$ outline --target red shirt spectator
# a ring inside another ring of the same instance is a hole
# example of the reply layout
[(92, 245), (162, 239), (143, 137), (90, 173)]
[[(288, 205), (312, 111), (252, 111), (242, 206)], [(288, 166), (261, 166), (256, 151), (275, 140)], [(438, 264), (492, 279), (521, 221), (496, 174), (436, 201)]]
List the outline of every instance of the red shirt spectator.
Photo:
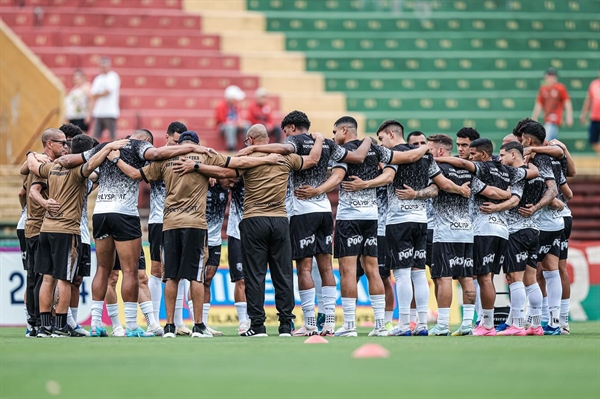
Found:
[(245, 99), (245, 93), (237, 86), (233, 85), (227, 87), (224, 93), (224, 99), (220, 101), (215, 110), (215, 116), (216, 124), (220, 133), (224, 136), (227, 150), (234, 151), (238, 148), (238, 137), (244, 134), (248, 127), (248, 123), (241, 115), (242, 110), (239, 103)]
[(255, 91), (255, 101), (252, 102), (248, 108), (248, 118), (251, 124), (261, 124), (265, 126), (272, 139), (272, 142), (281, 142), (281, 130), (277, 123), (274, 123), (272, 115), (273, 109), (269, 103), (267, 97), (267, 90), (260, 88)]
[(544, 111), (544, 124), (554, 124), (558, 126), (562, 126), (563, 111), (566, 107), (567, 112), (566, 119), (566, 125), (572, 126), (572, 107), (569, 95), (565, 86), (557, 81), (557, 73), (553, 68), (549, 68), (545, 75), (545, 83), (540, 87), (531, 119), (537, 120), (540, 111)]

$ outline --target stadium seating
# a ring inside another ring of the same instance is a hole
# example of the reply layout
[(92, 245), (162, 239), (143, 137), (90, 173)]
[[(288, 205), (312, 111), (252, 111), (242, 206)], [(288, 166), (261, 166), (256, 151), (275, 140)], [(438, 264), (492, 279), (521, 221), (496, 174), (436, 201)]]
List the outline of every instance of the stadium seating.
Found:
[[(600, 0), (548, 1), (485, 0), (441, 1), (348, 0), (308, 1), (247, 0), (247, 9), (262, 12), (267, 18), (267, 30), (285, 33), (286, 49), (305, 53), (307, 70), (324, 72), (327, 90), (346, 92), (348, 110), (364, 113), (367, 117), (367, 132), (373, 132), (384, 118), (394, 117), (407, 122), (408, 128), (432, 132), (454, 133), (464, 125), (474, 126), (498, 144), (520, 118), (530, 115), (544, 71), (551, 66), (559, 70), (559, 79), (569, 89), (576, 117), (581, 107), (589, 82), (596, 77), (599, 63)], [(576, 122), (572, 128), (563, 127), (560, 136), (576, 152), (590, 152), (585, 129)]]

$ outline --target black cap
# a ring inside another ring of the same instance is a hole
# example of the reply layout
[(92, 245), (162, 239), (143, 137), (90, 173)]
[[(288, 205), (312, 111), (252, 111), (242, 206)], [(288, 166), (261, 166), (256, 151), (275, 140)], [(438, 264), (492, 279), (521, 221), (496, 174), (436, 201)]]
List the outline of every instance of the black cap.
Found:
[(547, 69), (545, 73), (547, 75), (557, 76), (557, 71), (553, 68), (551, 67)]
[(182, 133), (181, 133), (179, 137), (178, 142), (179, 144), (186, 140), (190, 140), (197, 144), (199, 143), (199, 138), (196, 132), (192, 131), (186, 131)]

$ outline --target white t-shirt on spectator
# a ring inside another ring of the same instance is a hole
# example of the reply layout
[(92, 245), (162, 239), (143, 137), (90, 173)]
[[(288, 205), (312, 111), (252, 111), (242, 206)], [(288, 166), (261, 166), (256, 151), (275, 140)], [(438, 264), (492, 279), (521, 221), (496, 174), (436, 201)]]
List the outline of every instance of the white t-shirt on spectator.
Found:
[(114, 71), (110, 71), (105, 74), (100, 74), (94, 78), (91, 90), (92, 96), (107, 91), (110, 93), (105, 96), (97, 98), (91, 115), (96, 118), (118, 118), (120, 114), (119, 105), (120, 76)]

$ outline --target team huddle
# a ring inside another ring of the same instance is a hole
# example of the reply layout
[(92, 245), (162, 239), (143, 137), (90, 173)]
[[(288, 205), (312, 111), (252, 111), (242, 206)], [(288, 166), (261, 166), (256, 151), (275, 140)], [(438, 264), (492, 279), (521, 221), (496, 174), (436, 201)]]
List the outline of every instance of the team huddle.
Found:
[[(155, 148), (151, 131), (139, 129), (127, 139), (99, 144), (70, 124), (43, 132), (44, 154), (29, 153), (21, 171), (25, 182), (20, 196), (24, 209), (18, 226), (27, 278), (26, 298), (27, 336), (48, 337), (108, 336), (102, 317), (104, 301), (113, 325), (112, 336), (142, 337), (188, 335), (202, 339), (224, 334), (208, 326), (211, 281), (221, 261), (221, 231), (228, 203), (228, 261), (241, 337), (266, 337), (264, 302), (267, 266), (275, 291), (279, 336), (356, 336), (357, 279), (366, 274), (375, 323), (369, 336), (454, 335), (568, 335), (569, 286), (566, 263), (572, 217), (566, 203), (572, 196), (565, 177), (574, 175), (574, 163), (566, 147), (558, 141), (547, 142), (544, 126), (530, 119), (521, 120), (501, 146), (499, 156), (493, 155), (493, 143), (471, 128), (462, 128), (455, 137), (459, 156), (453, 157), (454, 139), (444, 134), (409, 133), (405, 141), (403, 124), (395, 120), (385, 121), (377, 130), (378, 145), (368, 137), (358, 140), (356, 119), (344, 115), (333, 124), (333, 140), (309, 131), (311, 123), (305, 113), (293, 111), (280, 122), (286, 141), (270, 144), (266, 127), (254, 124), (246, 133), (246, 148), (231, 158), (199, 145), (199, 136), (178, 121), (168, 125), (165, 147)], [(98, 267), (92, 283), (92, 318), (90, 332), (76, 323), (81, 279), (90, 276), (91, 251), (86, 198), (97, 187), (98, 191), (92, 222)], [(150, 214), (148, 222), (151, 262), (149, 278), (141, 245), (142, 232), (138, 210), (139, 181), (150, 182)], [(494, 328), (495, 289), (492, 277), (503, 269), (510, 289), (510, 314), (504, 324)], [(463, 297), (462, 324), (452, 333), (449, 328), (453, 278), (461, 284)], [(429, 287), (425, 271), (429, 265), (439, 309), (436, 326), (428, 330)], [(304, 325), (294, 329), (293, 259), (296, 265)], [(331, 255), (339, 261), (343, 325), (336, 329), (335, 311), (337, 292)], [(119, 320), (116, 287), (120, 270), (126, 325), (124, 329)], [(335, 223), (327, 192), (340, 187)], [(183, 323), (182, 310), (185, 295), (194, 324), (191, 330)], [(167, 324), (160, 326), (158, 312), (162, 300), (163, 282)], [(138, 303), (147, 323), (147, 331), (137, 325)], [(398, 324), (391, 321), (396, 300), (399, 313)]]

